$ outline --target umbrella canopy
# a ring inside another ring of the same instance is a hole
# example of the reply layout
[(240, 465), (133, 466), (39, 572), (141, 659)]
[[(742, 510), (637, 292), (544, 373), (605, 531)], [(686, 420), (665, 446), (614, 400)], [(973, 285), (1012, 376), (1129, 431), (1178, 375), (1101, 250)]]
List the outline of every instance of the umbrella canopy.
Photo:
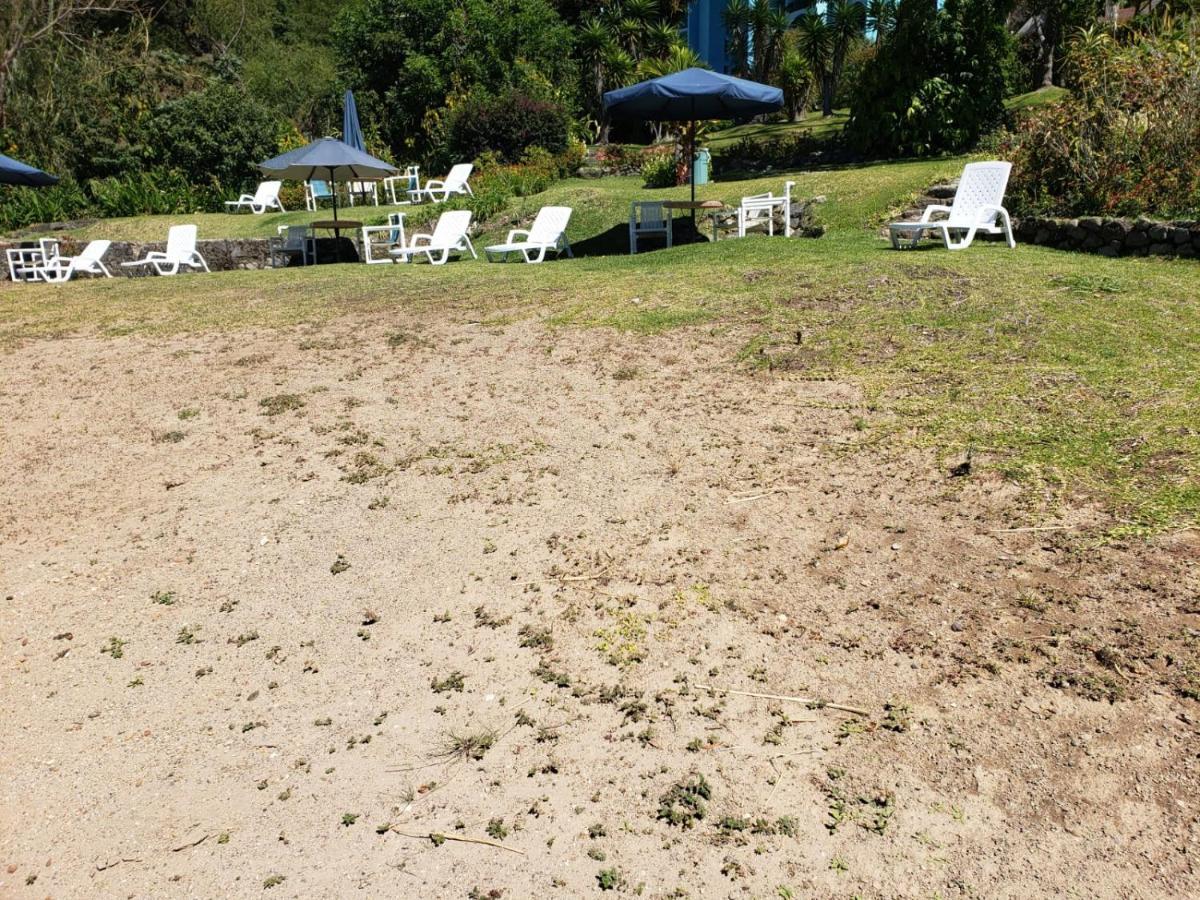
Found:
[(687, 161), (691, 179), (691, 198), (695, 201), (695, 121), (749, 116), (776, 111), (783, 107), (783, 92), (778, 88), (700, 68), (691, 68), (604, 93), (603, 106), (606, 112), (624, 117), (660, 121), (691, 121), (690, 136), (691, 158)]
[(603, 108), (612, 115), (660, 121), (688, 121), (749, 116), (775, 111), (783, 107), (783, 92), (778, 88), (698, 68), (689, 69), (604, 93)]
[(8, 157), (0, 154), (0, 183), (34, 187), (51, 186), (60, 181), (57, 177)]
[(365, 143), (358, 116), (355, 98), (352, 91), (346, 90), (344, 97), (343, 130), (343, 142), (360, 151), (365, 151)]
[(334, 138), (322, 138), (303, 147), (280, 155), (257, 165), (263, 173), (280, 179), (299, 180), (328, 180), (334, 183), (333, 198), (334, 221), (338, 219), (337, 210), (336, 183), (340, 180), (377, 180), (399, 173), (395, 167), (347, 144)]

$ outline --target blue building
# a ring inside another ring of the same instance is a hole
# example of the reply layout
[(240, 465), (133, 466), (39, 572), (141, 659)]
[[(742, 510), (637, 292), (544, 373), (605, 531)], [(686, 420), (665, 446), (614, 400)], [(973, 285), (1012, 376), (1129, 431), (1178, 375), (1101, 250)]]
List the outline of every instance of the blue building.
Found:
[[(706, 64), (715, 71), (726, 73), (728, 68), (727, 35), (722, 16), (728, 0), (693, 0), (688, 9), (686, 25), (687, 42), (690, 48), (697, 53)], [(824, 14), (826, 4), (821, 0), (779, 0), (792, 21), (811, 9)]]

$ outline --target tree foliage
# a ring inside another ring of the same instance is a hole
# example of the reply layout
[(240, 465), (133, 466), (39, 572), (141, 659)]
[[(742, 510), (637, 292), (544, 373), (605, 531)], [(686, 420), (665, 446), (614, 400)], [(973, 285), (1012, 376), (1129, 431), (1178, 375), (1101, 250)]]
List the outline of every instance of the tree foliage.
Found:
[(965, 150), (1002, 121), (1004, 115), (1005, 61), (1013, 55), (1013, 39), (1005, 25), (1011, 6), (1010, 0), (948, 0), (940, 10), (927, 0), (904, 0), (898, 5), (895, 30), (882, 40), (875, 55), (864, 67), (853, 96), (847, 136), (853, 147), (868, 155), (924, 155)]

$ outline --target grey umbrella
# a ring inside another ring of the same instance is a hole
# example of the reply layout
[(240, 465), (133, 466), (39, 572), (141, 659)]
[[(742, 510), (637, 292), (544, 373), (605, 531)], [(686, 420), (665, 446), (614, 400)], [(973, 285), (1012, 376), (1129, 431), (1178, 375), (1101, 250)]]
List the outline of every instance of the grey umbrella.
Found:
[(304, 147), (291, 151), (259, 164), (259, 169), (266, 174), (280, 179), (301, 180), (327, 179), (333, 184), (334, 220), (337, 221), (336, 183), (340, 180), (377, 180), (399, 173), (395, 167), (347, 144), (334, 138), (322, 138)]

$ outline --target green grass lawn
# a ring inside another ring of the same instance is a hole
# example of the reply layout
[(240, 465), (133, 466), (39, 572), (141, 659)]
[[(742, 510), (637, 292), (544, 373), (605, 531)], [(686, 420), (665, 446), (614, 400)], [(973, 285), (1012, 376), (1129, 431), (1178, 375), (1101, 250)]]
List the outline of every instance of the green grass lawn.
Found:
[(1005, 102), (1005, 106), (1011, 111), (1017, 111), (1056, 102), (1066, 96), (1068, 92), (1065, 88), (1057, 87), (1046, 87), (1008, 98)]
[(758, 123), (736, 126), (710, 133), (704, 144), (714, 150), (734, 144), (746, 137), (756, 140), (791, 137), (798, 134), (807, 133), (816, 138), (827, 138), (839, 134), (847, 121), (849, 113), (848, 109), (837, 109), (830, 117), (825, 117), (818, 111), (806, 113), (796, 122), (773, 122), (764, 124)]
[[(961, 167), (962, 160), (882, 164), (791, 175), (801, 196), (826, 195), (822, 216), (830, 231), (821, 239), (752, 238), (686, 245), (629, 256), (626, 251), (627, 206), (633, 198), (685, 196), (686, 188), (646, 191), (637, 178), (562, 181), (540, 196), (521, 199), (475, 243), (478, 248), (545, 204), (567, 204), (576, 210), (569, 232), (579, 258), (534, 266), (460, 262), (441, 267), (347, 265), (162, 278), (81, 281), (62, 286), (7, 285), (0, 300), (0, 345), (67, 334), (158, 334), (284, 326), (351, 315), (434, 316), (495, 322), (537, 317), (557, 327), (608, 327), (635, 334), (701, 326), (730, 336), (730, 364), (762, 369), (762, 377), (850, 379), (862, 385), (870, 402), (863, 412), (863, 447), (915, 446), (935, 449), (949, 462), (973, 446), (979, 467), (997, 469), (1029, 486), (1031, 500), (1077, 493), (1095, 498), (1113, 514), (1117, 527), (1133, 531), (1178, 528), (1200, 521), (1200, 306), (1196, 263), (1154, 259), (1113, 260), (1025, 246), (1012, 250), (987, 241), (959, 254), (936, 248), (900, 253), (891, 250), (876, 232), (890, 210)], [(274, 216), (152, 217), (96, 223), (86, 234), (116, 238), (163, 234), (169, 221), (198, 221), (202, 237), (273, 233), (275, 224), (305, 220), (306, 212)], [(698, 194), (735, 202), (740, 195), (781, 187), (780, 177), (706, 185)]]

